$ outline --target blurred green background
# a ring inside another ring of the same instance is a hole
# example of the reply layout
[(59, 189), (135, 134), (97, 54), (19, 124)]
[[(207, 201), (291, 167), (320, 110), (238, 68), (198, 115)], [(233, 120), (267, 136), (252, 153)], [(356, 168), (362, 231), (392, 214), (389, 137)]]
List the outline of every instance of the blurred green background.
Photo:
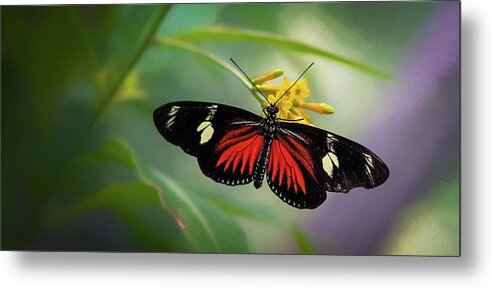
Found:
[[(140, 251), (250, 253), (306, 253), (364, 255), (459, 255), (459, 2), (347, 2), (340, 3), (244, 4), (213, 4), (1, 7), (1, 90), (2, 159), (1, 248), (7, 250)], [(250, 185), (234, 188), (218, 184), (202, 175), (195, 159), (163, 140), (153, 125), (152, 112), (159, 105), (176, 100), (193, 100), (225, 103), (260, 113), (261, 107), (248, 90), (225, 65), (231, 56), (252, 76), (282, 68), (290, 79), (295, 79), (310, 62), (317, 63), (307, 76), (312, 94), (310, 101), (329, 103), (337, 112), (328, 116), (315, 115), (313, 121), (317, 126), (348, 137), (372, 149), (388, 164), (391, 174), (387, 182), (375, 190), (356, 189), (348, 194), (329, 194), (326, 203), (313, 211), (297, 210), (281, 202), (264, 184), (258, 191)]]

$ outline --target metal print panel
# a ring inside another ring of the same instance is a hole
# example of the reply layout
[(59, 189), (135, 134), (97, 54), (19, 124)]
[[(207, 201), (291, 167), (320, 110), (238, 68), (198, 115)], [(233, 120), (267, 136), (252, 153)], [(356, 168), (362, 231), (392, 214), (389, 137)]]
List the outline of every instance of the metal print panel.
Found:
[(3, 7), (1, 11), (2, 62), (1, 111), (2, 133), (1, 246), (3, 250), (303, 254), (460, 256), (460, 57), (460, 2), (423, 2), (356, 2), (70, 6)]

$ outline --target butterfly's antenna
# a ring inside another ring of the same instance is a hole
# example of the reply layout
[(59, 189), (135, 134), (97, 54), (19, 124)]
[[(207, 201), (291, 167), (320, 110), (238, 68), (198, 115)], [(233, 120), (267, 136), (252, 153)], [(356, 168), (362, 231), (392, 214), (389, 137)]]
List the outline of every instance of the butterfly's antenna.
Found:
[(290, 90), (292, 88), (293, 88), (300, 79), (314, 64), (314, 62), (312, 62), (304, 71), (290, 87), (284, 92), (282, 96), (278, 98), (274, 104), (275, 106), (279, 101), (279, 100), (285, 96)]
[(230, 59), (234, 65), (238, 68), (249, 81), (253, 86), (264, 98), (268, 104), (272, 104), (268, 101), (268, 99), (261, 91), (252, 81), (248, 76), (239, 66), (231, 57)]

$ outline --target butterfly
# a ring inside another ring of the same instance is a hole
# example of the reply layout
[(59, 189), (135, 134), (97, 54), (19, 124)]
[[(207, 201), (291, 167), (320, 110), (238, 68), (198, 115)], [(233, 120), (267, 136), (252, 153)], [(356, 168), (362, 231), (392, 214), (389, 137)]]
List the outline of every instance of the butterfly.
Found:
[[(174, 102), (165, 104), (156, 109), (153, 114), (154, 123), (158, 131), (167, 141), (180, 147), (185, 152), (197, 158), (199, 166), (203, 174), (218, 182), (231, 186), (247, 184), (253, 182), (256, 189), (260, 188), (265, 178), (272, 191), (287, 204), (300, 209), (315, 209), (325, 201), (328, 192), (339, 192), (346, 193), (353, 188), (358, 187), (373, 188), (385, 182), (389, 175), (389, 169), (377, 155), (360, 144), (338, 135), (312, 126), (278, 118), (277, 100), (264, 108), (265, 118), (241, 108), (216, 103), (189, 101)], [(289, 89), (293, 87), (309, 68), (311, 64)], [(249, 79), (237, 64), (232, 60), (245, 76)]]

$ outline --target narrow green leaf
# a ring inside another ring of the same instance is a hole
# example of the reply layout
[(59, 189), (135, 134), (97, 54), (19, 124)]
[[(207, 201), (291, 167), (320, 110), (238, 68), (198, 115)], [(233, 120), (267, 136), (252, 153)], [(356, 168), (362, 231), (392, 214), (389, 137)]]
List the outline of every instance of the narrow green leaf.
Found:
[(128, 183), (118, 183), (112, 184), (102, 189), (78, 204), (75, 208), (70, 211), (68, 216), (74, 216), (100, 209), (111, 211), (121, 219), (127, 225), (132, 229), (132, 233), (138, 237), (147, 251), (187, 251), (190, 247), (183, 245), (183, 241), (179, 237), (179, 229), (168, 212), (161, 209), (158, 197), (153, 187), (143, 182), (132, 182)]
[(108, 140), (104, 143), (94, 152), (87, 155), (85, 159), (92, 162), (107, 162), (124, 165), (131, 169), (138, 169), (138, 164), (134, 154), (132, 150), (127, 143), (123, 140), (119, 138), (114, 138)]
[(207, 60), (225, 70), (231, 73), (240, 80), (257, 99), (261, 103), (265, 102), (264, 98), (260, 95), (257, 92), (251, 84), (243, 75), (230, 65), (207, 51), (191, 44), (186, 42), (170, 38), (163, 39), (156, 39), (155, 43), (162, 46), (167, 46), (181, 49), (192, 53)]
[(124, 209), (126, 203), (132, 203), (132, 205), (141, 205), (157, 203), (158, 198), (152, 186), (150, 186), (142, 182), (133, 182), (129, 183), (116, 183), (108, 186), (99, 191), (81, 203), (80, 209), (94, 209), (98, 207), (106, 206), (118, 209)]
[[(201, 252), (248, 252), (248, 246), (244, 232), (236, 219), (230, 215), (203, 198), (194, 198), (192, 194), (187, 193), (173, 180), (161, 173), (148, 168), (137, 160), (132, 149), (122, 139), (111, 139), (106, 142), (95, 152), (85, 158), (97, 162), (109, 162), (124, 165), (134, 171), (136, 176), (142, 182), (125, 184), (115, 184), (106, 187), (87, 200), (79, 207), (78, 212), (99, 207), (103, 207), (116, 212), (127, 221), (133, 206), (146, 206), (157, 207), (168, 215), (172, 216), (173, 221), (195, 250)], [(130, 218), (129, 222), (143, 238), (149, 232), (135, 226), (135, 220)], [(190, 248), (182, 251), (190, 252)], [(141, 225), (150, 223), (141, 222)]]
[(235, 219), (228, 214), (210, 205), (205, 201), (198, 201), (191, 195), (185, 192), (180, 186), (167, 176), (155, 170), (149, 170), (145, 174), (157, 190), (162, 206), (173, 214), (180, 226), (182, 230), (195, 249), (200, 252), (238, 253), (239, 252), (244, 253), (249, 251), (246, 239), (246, 235)]
[(134, 52), (117, 75), (115, 80), (105, 89), (105, 95), (102, 95), (102, 100), (98, 106), (90, 127), (97, 122), (109, 105), (115, 99), (122, 84), (128, 76), (150, 43), (163, 19), (168, 12), (171, 6), (169, 5), (162, 5), (152, 16), (147, 25), (141, 33), (141, 36), (138, 40)]
[(394, 80), (393, 76), (377, 69), (327, 50), (322, 49), (300, 41), (291, 39), (273, 34), (262, 32), (243, 29), (235, 29), (223, 27), (211, 27), (207, 28), (194, 30), (174, 36), (174, 39), (186, 41), (200, 41), (204, 40), (211, 41), (253, 41), (277, 46), (299, 52), (319, 56), (329, 60), (335, 61), (349, 66), (376, 77), (388, 80)]
[(198, 191), (199, 196), (203, 198), (207, 201), (213, 204), (224, 211), (228, 213), (239, 217), (256, 221), (263, 223), (268, 223), (272, 224), (277, 225), (282, 222), (278, 218), (278, 216), (273, 213), (269, 207), (263, 206), (255, 201), (246, 201), (237, 199), (226, 193), (220, 193), (212, 191)]

